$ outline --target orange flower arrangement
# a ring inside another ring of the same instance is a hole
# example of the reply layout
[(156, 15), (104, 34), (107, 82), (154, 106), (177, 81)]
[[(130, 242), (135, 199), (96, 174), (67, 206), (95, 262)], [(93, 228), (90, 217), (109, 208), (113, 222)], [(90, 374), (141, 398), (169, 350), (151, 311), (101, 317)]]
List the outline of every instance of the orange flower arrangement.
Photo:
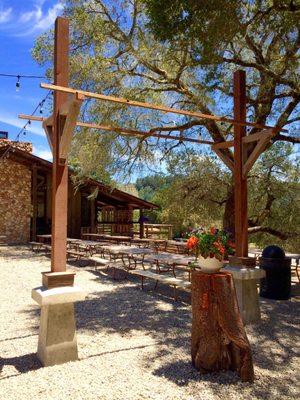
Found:
[(213, 244), (218, 251), (222, 254), (226, 253), (225, 252), (225, 247), (219, 242), (221, 241), (217, 241), (213, 243)]
[(191, 236), (188, 240), (186, 245), (189, 250), (192, 250), (196, 248), (198, 244), (199, 240), (196, 236)]
[(227, 232), (219, 230), (213, 227), (206, 231), (202, 228), (197, 230), (194, 230), (188, 240), (186, 245), (189, 250), (191, 250), (195, 255), (197, 259), (200, 255), (205, 258), (210, 257), (210, 258), (214, 257), (222, 261), (229, 254), (234, 254), (234, 248), (233, 244), (229, 239), (229, 235)]

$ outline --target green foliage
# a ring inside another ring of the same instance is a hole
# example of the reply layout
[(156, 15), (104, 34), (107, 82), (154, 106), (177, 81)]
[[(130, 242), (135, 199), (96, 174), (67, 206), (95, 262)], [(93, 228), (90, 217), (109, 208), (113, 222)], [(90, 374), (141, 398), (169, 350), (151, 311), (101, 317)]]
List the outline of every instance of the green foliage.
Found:
[(117, 185), (118, 189), (119, 189), (129, 194), (134, 196), (139, 197), (139, 194), (137, 189), (135, 185), (133, 184), (119, 184)]
[[(248, 192), (249, 204), (249, 227), (262, 227), (262, 232), (251, 235), (250, 241), (261, 247), (271, 243), (278, 244), (291, 251), (299, 251), (300, 223), (299, 219), (300, 211), (300, 184), (299, 180), (300, 172), (299, 162), (291, 158), (292, 149), (291, 145), (277, 143), (261, 156), (253, 169), (249, 178), (249, 188)], [(171, 156), (168, 165), (170, 176), (169, 184), (161, 188), (156, 188), (154, 194), (149, 200), (161, 206), (160, 210), (156, 212), (156, 222), (173, 223), (175, 234), (181, 237), (189, 227), (206, 226), (216, 226), (221, 229), (225, 206), (231, 189), (231, 175), (222, 165), (209, 157), (199, 157), (195, 154), (182, 153)], [(144, 177), (144, 182), (160, 181), (157, 177)], [(139, 183), (139, 194), (145, 188)], [(272, 229), (272, 237), (268, 232)]]
[[(100, 0), (66, 0), (64, 13), (71, 21), (71, 75), (70, 86), (146, 102), (163, 103), (172, 107), (231, 116), (232, 112), (232, 72), (240, 67), (247, 70), (248, 119), (281, 127), (298, 128), (300, 91), (299, 86), (299, 1), (282, 0), (242, 1), (159, 1), (146, 2), (165, 23), (166, 29), (163, 43), (154, 36), (144, 0), (116, 0), (112, 2)], [(145, 185), (143, 196), (150, 198), (155, 190), (152, 200), (163, 206), (157, 218), (163, 221), (174, 223), (179, 233), (180, 226), (221, 224), (225, 206), (232, 191), (232, 178), (229, 172), (214, 159), (209, 158), (211, 151), (200, 153), (200, 147), (170, 140), (159, 140), (149, 137), (127, 137), (104, 131), (89, 132), (79, 129), (73, 144), (71, 163), (80, 176), (87, 175), (106, 181), (124, 179), (134, 173), (144, 175), (148, 167), (152, 170), (165, 169), (164, 164), (168, 164), (168, 174), (172, 177), (167, 185), (157, 190)], [(299, 183), (296, 178), (299, 168), (290, 163), (288, 148), (275, 146), (272, 161), (278, 156), (285, 169), (279, 173), (269, 172), (267, 158), (259, 163), (249, 179), (250, 222), (253, 226), (272, 227), (276, 230), (300, 230), (296, 216), (297, 206), (293, 202), (298, 193)], [(82, 108), (81, 118), (95, 123), (116, 125), (141, 130), (185, 135), (194, 138), (209, 138), (215, 141), (222, 141), (232, 137), (231, 125), (208, 120), (165, 114), (115, 103), (88, 101)], [(48, 76), (52, 77), (53, 30), (37, 39), (33, 54), (37, 62), (48, 67)], [(288, 139), (278, 133), (276, 140), (299, 141), (294, 132)], [(258, 129), (250, 128), (249, 134), (256, 133)]]
[[(196, 57), (208, 61), (212, 55), (214, 56), (225, 48), (226, 45), (230, 42), (240, 29), (239, 23), (240, 19), (240, 9), (239, 5), (240, 1), (235, 0), (144, 0), (147, 7), (147, 13), (150, 19), (148, 26), (160, 40), (166, 41), (179, 40), (191, 41), (193, 51)], [(230, 24), (223, 23), (230, 20)]]
[(158, 174), (153, 174), (155, 175), (151, 175), (140, 178), (137, 178), (135, 185), (138, 191), (140, 197), (148, 201), (152, 201), (155, 195), (158, 190), (162, 190), (170, 186), (171, 183), (173, 179), (171, 176), (165, 176)]
[(69, 161), (73, 169), (76, 173), (79, 183), (83, 178), (88, 177), (101, 181), (104, 183), (111, 183), (111, 177), (114, 172), (112, 168), (110, 148), (107, 144), (107, 137), (96, 135), (93, 131), (81, 130), (81, 132), (74, 135), (71, 153), (69, 157)]

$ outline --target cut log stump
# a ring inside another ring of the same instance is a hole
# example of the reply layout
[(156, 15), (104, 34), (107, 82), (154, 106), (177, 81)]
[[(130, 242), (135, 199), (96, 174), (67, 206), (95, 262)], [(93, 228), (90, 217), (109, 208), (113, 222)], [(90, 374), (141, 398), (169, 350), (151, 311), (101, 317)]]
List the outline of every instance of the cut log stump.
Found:
[(237, 372), (243, 381), (253, 382), (254, 378), (254, 373), (250, 345), (244, 327), (239, 310), (232, 275), (228, 272), (222, 272), (214, 274), (207, 274), (193, 270), (192, 275), (192, 329), (191, 352), (193, 365), (202, 373), (225, 370), (233, 370)]

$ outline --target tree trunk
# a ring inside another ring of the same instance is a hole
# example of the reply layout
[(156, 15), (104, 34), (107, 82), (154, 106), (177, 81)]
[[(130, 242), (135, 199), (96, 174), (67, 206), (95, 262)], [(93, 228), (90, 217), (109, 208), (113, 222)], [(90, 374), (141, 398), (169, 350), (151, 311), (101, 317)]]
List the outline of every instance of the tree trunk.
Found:
[(192, 271), (192, 333), (191, 352), (193, 365), (203, 373), (225, 370), (236, 370), (243, 381), (253, 382), (254, 375), (250, 345), (246, 335), (241, 317), (239, 311), (232, 276), (229, 272), (225, 272), (213, 274), (206, 274), (196, 271)]

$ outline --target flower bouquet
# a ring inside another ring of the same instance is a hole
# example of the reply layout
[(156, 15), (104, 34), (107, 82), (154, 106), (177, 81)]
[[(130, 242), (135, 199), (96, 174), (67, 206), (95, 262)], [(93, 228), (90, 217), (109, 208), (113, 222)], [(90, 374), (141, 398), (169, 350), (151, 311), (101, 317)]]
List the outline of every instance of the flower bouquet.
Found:
[(197, 229), (190, 233), (187, 243), (187, 248), (195, 254), (196, 260), (202, 271), (208, 273), (213, 273), (219, 271), (222, 267), (224, 258), (234, 253), (234, 244), (230, 241), (228, 233), (213, 227), (208, 231), (202, 228)]

